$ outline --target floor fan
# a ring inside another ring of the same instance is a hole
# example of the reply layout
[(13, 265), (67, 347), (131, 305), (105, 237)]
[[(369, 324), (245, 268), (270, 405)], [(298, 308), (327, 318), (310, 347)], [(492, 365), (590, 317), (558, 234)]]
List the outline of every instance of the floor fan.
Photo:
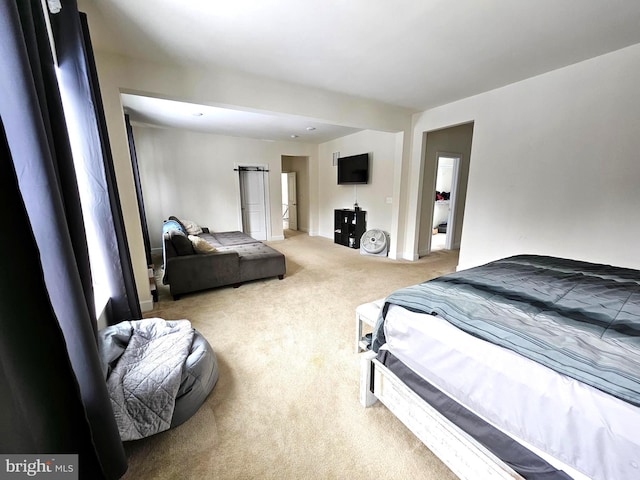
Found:
[(386, 233), (384, 231), (377, 229), (373, 229), (365, 232), (361, 238), (360, 245), (360, 253), (364, 255), (373, 255), (386, 256), (388, 251), (388, 241)]

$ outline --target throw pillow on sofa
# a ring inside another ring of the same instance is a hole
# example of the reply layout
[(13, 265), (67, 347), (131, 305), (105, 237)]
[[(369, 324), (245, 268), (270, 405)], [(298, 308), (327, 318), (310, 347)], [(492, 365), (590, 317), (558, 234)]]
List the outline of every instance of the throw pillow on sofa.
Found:
[(203, 233), (203, 229), (199, 225), (192, 221), (188, 220), (181, 220), (174, 216), (170, 216), (168, 220), (177, 222), (180, 226), (183, 232), (188, 235), (198, 235)]
[(198, 235), (202, 233), (203, 233), (203, 229), (198, 225), (194, 222), (189, 220), (183, 220), (182, 222), (186, 229), (188, 235)]
[(196, 253), (200, 253), (203, 254), (216, 252), (218, 250), (204, 239), (200, 237), (193, 235), (189, 235), (188, 238), (191, 242)]
[(188, 237), (185, 234), (178, 230), (171, 230), (169, 233), (171, 241), (175, 249), (178, 256), (189, 255), (193, 255), (195, 252), (192, 244)]

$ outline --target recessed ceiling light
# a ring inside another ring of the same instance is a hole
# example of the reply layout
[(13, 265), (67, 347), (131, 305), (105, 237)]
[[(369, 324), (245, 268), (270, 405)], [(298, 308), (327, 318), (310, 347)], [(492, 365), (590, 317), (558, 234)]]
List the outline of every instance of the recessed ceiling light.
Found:
[(293, 134), (291, 135), (290, 136), (290, 137), (296, 139), (294, 138), (298, 138), (298, 135)]
[(310, 126), (305, 129), (308, 131), (313, 131), (317, 128)]
[(192, 114), (192, 115), (198, 117), (203, 116), (203, 113), (201, 112), (195, 112), (193, 113)]

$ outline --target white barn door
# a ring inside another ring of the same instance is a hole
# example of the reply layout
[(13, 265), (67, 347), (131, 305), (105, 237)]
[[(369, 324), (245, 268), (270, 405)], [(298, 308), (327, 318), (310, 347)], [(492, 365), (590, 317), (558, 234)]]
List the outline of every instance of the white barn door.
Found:
[(256, 167), (239, 167), (239, 174), (242, 221), (243, 232), (258, 240), (267, 240), (267, 211), (265, 191), (265, 176), (267, 173), (264, 169)]

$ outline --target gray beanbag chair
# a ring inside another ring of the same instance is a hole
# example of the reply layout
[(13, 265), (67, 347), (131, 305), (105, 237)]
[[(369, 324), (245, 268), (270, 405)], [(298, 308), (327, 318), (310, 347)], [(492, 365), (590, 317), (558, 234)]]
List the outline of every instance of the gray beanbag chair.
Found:
[(171, 423), (172, 428), (186, 421), (198, 410), (214, 387), (217, 381), (219, 373), (216, 357), (212, 348), (205, 338), (196, 330), (194, 334), (194, 338), (190, 353), (186, 360), (182, 381), (177, 394), (176, 403)]
[[(175, 405), (170, 423), (170, 428), (180, 425), (192, 416), (200, 407), (217, 382), (219, 373), (216, 356), (208, 341), (197, 330), (193, 329), (193, 340), (182, 369), (180, 384), (175, 397)], [(100, 354), (104, 378), (107, 380), (126, 349), (128, 344), (132, 337), (133, 330), (131, 322), (123, 322), (100, 330), (98, 337)]]

